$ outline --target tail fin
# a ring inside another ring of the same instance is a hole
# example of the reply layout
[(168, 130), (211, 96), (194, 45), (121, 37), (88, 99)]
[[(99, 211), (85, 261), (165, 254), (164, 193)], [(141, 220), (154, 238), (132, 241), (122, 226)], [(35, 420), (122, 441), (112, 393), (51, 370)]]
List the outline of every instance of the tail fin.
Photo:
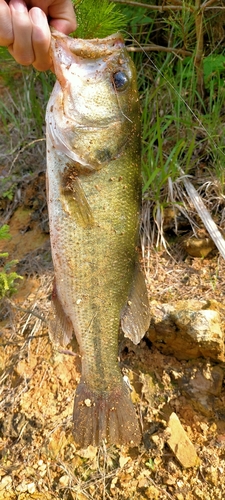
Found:
[(141, 439), (140, 429), (134, 407), (130, 399), (128, 389), (124, 382), (117, 387), (113, 391), (105, 392), (96, 392), (89, 388), (85, 381), (81, 380), (77, 388), (75, 396), (73, 417), (74, 423), (74, 435), (76, 443), (83, 448), (90, 445), (97, 446), (104, 440), (110, 444), (128, 444), (131, 446), (135, 446), (139, 444)]

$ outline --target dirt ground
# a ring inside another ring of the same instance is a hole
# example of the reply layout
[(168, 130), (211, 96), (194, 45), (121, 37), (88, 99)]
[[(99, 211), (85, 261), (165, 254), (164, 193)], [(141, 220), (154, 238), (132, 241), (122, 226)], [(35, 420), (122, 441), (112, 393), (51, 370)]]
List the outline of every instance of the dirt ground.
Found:
[[(143, 432), (143, 440), (139, 448), (108, 446), (79, 450), (74, 443), (72, 417), (74, 393), (80, 376), (80, 363), (79, 358), (55, 350), (48, 337), (48, 321), (53, 275), (49, 241), (47, 213), (45, 199), (45, 174), (41, 171), (22, 184), (20, 200), (4, 208), (10, 228), (11, 240), (1, 242), (1, 250), (7, 249), (11, 259), (18, 258), (17, 271), (24, 279), (18, 283), (18, 293), (1, 302), (0, 335), (0, 457), (0, 499), (47, 499), (83, 500), (87, 499), (188, 500), (219, 500), (225, 498), (225, 394), (223, 379), (224, 364), (205, 359), (179, 360), (172, 356), (163, 355), (145, 337), (137, 347), (124, 339), (119, 346), (121, 369), (129, 378), (133, 389), (131, 395), (137, 411)], [(181, 298), (186, 299), (194, 298), (215, 300), (223, 306), (225, 286), (225, 263), (215, 249), (205, 258), (191, 257), (175, 239), (170, 248), (170, 252), (150, 250), (150, 257), (145, 263), (151, 301), (174, 303)], [(194, 446), (198, 459), (193, 467), (183, 467), (168, 444), (167, 421), (172, 412), (176, 413), (188, 437)], [(221, 388), (214, 395), (208, 394), (204, 402), (192, 397), (188, 390), (187, 373), (210, 369), (220, 370)]]

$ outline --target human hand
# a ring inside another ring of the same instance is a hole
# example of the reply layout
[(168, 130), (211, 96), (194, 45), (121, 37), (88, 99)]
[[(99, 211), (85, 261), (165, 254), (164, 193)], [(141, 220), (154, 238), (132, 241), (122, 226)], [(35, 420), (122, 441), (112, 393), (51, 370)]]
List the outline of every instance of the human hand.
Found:
[(26, 65), (32, 64), (38, 71), (45, 71), (51, 67), (51, 60), (49, 55), (49, 51), (51, 35), (49, 25), (55, 28), (65, 34), (69, 34), (76, 29), (76, 18), (71, 0), (10, 0), (8, 3), (4, 0), (0, 0), (0, 46), (7, 46), (10, 53), (19, 64)]

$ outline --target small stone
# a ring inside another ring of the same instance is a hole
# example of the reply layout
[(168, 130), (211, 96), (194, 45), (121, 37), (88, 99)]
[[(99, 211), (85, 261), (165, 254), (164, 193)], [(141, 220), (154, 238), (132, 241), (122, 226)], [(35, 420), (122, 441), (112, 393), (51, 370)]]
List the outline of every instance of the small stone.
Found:
[(43, 464), (43, 460), (39, 460), (38, 464), (39, 464), (38, 470), (39, 474), (42, 478), (46, 475), (47, 470), (47, 466), (44, 462)]
[(83, 449), (78, 450), (78, 452), (79, 456), (85, 459), (93, 460), (97, 457), (98, 449), (98, 448), (91, 445), (89, 445), (89, 446)]
[(160, 497), (159, 498), (160, 492), (155, 486), (152, 485), (146, 489), (145, 492), (145, 496), (151, 500), (158, 500)]
[(12, 480), (11, 476), (7, 475), (5, 475), (2, 479), (0, 483), (0, 491), (6, 489), (10, 486), (11, 486), (12, 482)]
[(122, 469), (126, 464), (127, 464), (130, 459), (130, 457), (129, 456), (125, 456), (121, 454), (119, 458), (119, 464)]
[(171, 449), (182, 466), (186, 468), (190, 467), (194, 467), (198, 462), (198, 457), (194, 447), (187, 435), (178, 417), (174, 412), (170, 416), (168, 423), (168, 428), (170, 432), (170, 435), (168, 439), (167, 443)]
[(18, 493), (22, 493), (27, 492), (27, 488), (28, 484), (26, 481), (23, 481), (17, 485), (16, 490)]
[(45, 476), (47, 471), (45, 470), (47, 469), (40, 471), (39, 474), (41, 477), (42, 478)]
[(171, 476), (170, 476), (166, 479), (165, 480), (165, 484), (169, 485), (170, 486), (174, 485), (175, 483), (176, 485), (177, 479)]
[[(96, 485), (92, 484), (89, 486), (89, 492), (92, 496), (93, 495), (96, 493)], [(92, 497), (93, 499), (93, 496)]]
[(35, 483), (31, 482), (33, 483), (28, 483), (27, 488), (28, 493), (32, 494), (35, 493), (36, 489)]
[(118, 477), (116, 476), (112, 479), (110, 487), (110, 491), (114, 490), (118, 481)]
[(218, 480), (218, 469), (216, 467), (210, 466), (208, 470), (207, 471), (207, 480), (208, 482), (213, 484), (213, 485), (217, 486)]
[(44, 465), (43, 461), (42, 463), (38, 468), (39, 471), (45, 471), (47, 467), (45, 463)]
[(26, 476), (26, 477), (33, 476), (34, 476), (35, 472), (35, 471), (34, 467), (27, 466), (29, 467), (26, 467), (24, 471)]
[(210, 429), (209, 429), (211, 433), (216, 433), (217, 431), (217, 426), (215, 422), (214, 421), (210, 427)]
[(148, 482), (148, 478), (145, 477), (141, 477), (138, 482), (138, 488), (144, 488), (148, 487), (149, 481)]
[(67, 487), (69, 485), (70, 479), (68, 475), (64, 475), (60, 477), (59, 482), (62, 487)]
[(88, 407), (91, 407), (92, 405), (92, 401), (91, 400), (87, 398), (87, 399), (84, 400), (84, 404)]
[(194, 491), (194, 492), (196, 496), (196, 498), (201, 500), (204, 499), (205, 496), (204, 491), (203, 491), (198, 487), (196, 487)]

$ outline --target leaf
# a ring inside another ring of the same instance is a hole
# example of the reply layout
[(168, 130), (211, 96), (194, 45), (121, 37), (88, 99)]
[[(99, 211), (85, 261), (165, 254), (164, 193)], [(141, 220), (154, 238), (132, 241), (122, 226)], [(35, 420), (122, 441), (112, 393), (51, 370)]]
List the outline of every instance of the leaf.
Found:
[(5, 224), (6, 225), (3, 225), (0, 229), (0, 239), (10, 239), (11, 237), (9, 231), (9, 226)]

